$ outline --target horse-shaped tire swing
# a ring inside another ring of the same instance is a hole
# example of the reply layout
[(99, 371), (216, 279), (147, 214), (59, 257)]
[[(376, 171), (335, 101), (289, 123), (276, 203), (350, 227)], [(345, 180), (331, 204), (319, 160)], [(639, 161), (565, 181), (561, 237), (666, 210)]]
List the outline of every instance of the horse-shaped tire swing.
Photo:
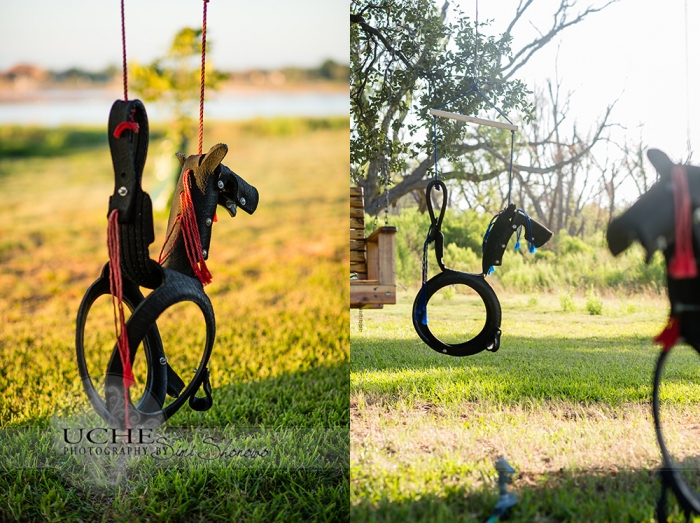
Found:
[[(496, 294), (485, 278), (495, 266), (500, 266), (508, 243), (513, 234), (519, 233), (519, 228), (524, 228), (527, 241), (532, 247), (541, 247), (551, 238), (552, 233), (521, 210), (512, 203), (494, 217), (484, 238), (482, 265), (483, 272), (479, 274), (457, 271), (446, 267), (443, 260), (444, 248), (444, 238), (441, 228), (448, 200), (446, 184), (439, 180), (433, 180), (427, 185), (426, 198), (431, 224), (424, 247), (423, 276), (424, 283), (414, 301), (412, 317), (415, 330), (427, 345), (440, 353), (453, 356), (467, 356), (476, 354), (484, 350), (495, 352), (499, 349), (501, 332), (501, 306)], [(427, 304), (439, 290), (451, 285), (463, 285), (470, 288), (477, 293), (483, 302), (486, 314), (484, 325), (480, 332), (469, 340), (459, 343), (448, 343), (440, 339), (429, 328)], [(427, 248), (430, 243), (434, 243), (435, 256), (441, 272), (427, 280)], [(433, 189), (441, 190), (443, 197), (440, 212), (437, 219), (434, 212), (431, 195)]]
[[(429, 182), (426, 188), (426, 201), (431, 222), (424, 245), (422, 265), (422, 285), (414, 301), (412, 316), (414, 328), (423, 342), (439, 353), (458, 357), (474, 355), (484, 350), (495, 352), (499, 349), (501, 333), (501, 310), (500, 303), (493, 289), (485, 279), (496, 266), (500, 266), (508, 243), (513, 234), (517, 234), (516, 251), (519, 247), (520, 234), (523, 230), (531, 253), (546, 243), (552, 237), (552, 232), (532, 218), (524, 211), (511, 202), (511, 192), (513, 180), (513, 158), (516, 126), (482, 93), (475, 78), (472, 88), (463, 94), (429, 111), (433, 118), (433, 149), (435, 178)], [(483, 125), (508, 130), (512, 133), (507, 206), (494, 216), (484, 236), (482, 247), (482, 274), (467, 273), (447, 268), (443, 263), (444, 239), (441, 228), (448, 201), (447, 188), (444, 182), (439, 179), (438, 158), (437, 117)], [(452, 285), (462, 285), (470, 288), (478, 294), (483, 303), (486, 315), (483, 327), (473, 338), (459, 343), (452, 343), (439, 339), (429, 327), (428, 302), (439, 290)], [(441, 110), (444, 106), (472, 94), (478, 95), (508, 123), (454, 113)], [(434, 242), (435, 255), (441, 272), (429, 279), (427, 249)], [(437, 218), (434, 212), (432, 194), (433, 189), (442, 193), (441, 209)]]
[[(608, 247), (615, 256), (622, 253), (635, 241), (639, 241), (646, 251), (646, 263), (650, 262), (657, 249), (662, 251), (666, 262), (667, 288), (671, 308), (668, 326), (655, 340), (663, 345), (655, 370), (652, 401), (655, 429), (663, 460), (661, 471), (662, 494), (657, 507), (657, 521), (666, 521), (666, 491), (671, 489), (689, 520), (691, 512), (700, 514), (700, 469), (682, 463), (668, 437), (669, 418), (664, 416), (661, 390), (664, 378), (664, 368), (668, 365), (672, 347), (683, 340), (700, 355), (700, 272), (696, 253), (700, 253), (700, 167), (674, 164), (662, 151), (650, 149), (646, 155), (659, 173), (659, 180), (625, 212), (610, 223), (607, 233)], [(700, 449), (700, 440), (693, 438), (691, 443)], [(694, 375), (695, 384), (700, 383), (700, 375)], [(697, 424), (697, 418), (690, 423)]]
[[(77, 313), (76, 348), (79, 371), (86, 394), (98, 414), (113, 427), (159, 426), (187, 402), (196, 410), (207, 410), (213, 405), (207, 365), (215, 340), (215, 320), (213, 308), (202, 287), (212, 279), (204, 260), (208, 259), (212, 228), (218, 203), (234, 217), (239, 207), (251, 215), (258, 205), (258, 191), (221, 163), (229, 149), (223, 144), (214, 145), (206, 154), (179, 157), (182, 169), (173, 200), (165, 242), (159, 263), (149, 257), (149, 245), (154, 241), (153, 218), (150, 196), (140, 187), (148, 144), (148, 122), (144, 106), (139, 100), (115, 101), (109, 117), (109, 140), (115, 176), (114, 194), (109, 199), (109, 232), (110, 262), (105, 265), (101, 275), (88, 289)], [(156, 322), (159, 316), (169, 307), (181, 302), (193, 302), (202, 311), (206, 326), (205, 347), (194, 374), (187, 385), (168, 363)], [(125, 303), (132, 311), (131, 317), (123, 324), (106, 370), (104, 398), (100, 395), (89, 373), (85, 352), (85, 326), (91, 306), (103, 295), (112, 295), (114, 300)], [(144, 393), (135, 405), (128, 391), (134, 380), (131, 369), (140, 342), (143, 342), (148, 373)], [(138, 286), (153, 289), (146, 299)], [(206, 396), (200, 399), (194, 395), (201, 387)], [(166, 395), (176, 399), (164, 408)]]

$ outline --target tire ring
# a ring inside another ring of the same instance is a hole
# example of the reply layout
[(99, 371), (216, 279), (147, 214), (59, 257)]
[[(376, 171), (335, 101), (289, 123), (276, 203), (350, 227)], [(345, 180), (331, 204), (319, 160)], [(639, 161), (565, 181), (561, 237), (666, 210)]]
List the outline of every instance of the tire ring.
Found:
[(670, 350), (662, 351), (657, 361), (654, 377), (652, 406), (654, 423), (657, 440), (661, 449), (663, 463), (661, 472), (672, 489), (681, 507), (686, 511), (693, 511), (700, 515), (700, 499), (697, 495), (686, 483), (681, 476), (672, 457), (670, 456), (663, 437), (660, 418), (659, 388), (661, 383), (663, 367)]
[(485, 279), (484, 275), (467, 273), (447, 269), (431, 278), (426, 284), (426, 306), (432, 296), (441, 289), (449, 285), (466, 285), (475, 291), (483, 301), (486, 311), (486, 320), (483, 328), (475, 337), (465, 342), (457, 344), (447, 344), (437, 338), (430, 330), (429, 325), (423, 325), (419, 319), (417, 312), (421, 295), (420, 290), (414, 301), (412, 314), (414, 328), (422, 340), (432, 349), (442, 354), (460, 357), (476, 354), (486, 349), (496, 350), (500, 341), (501, 308), (497, 296)]
[[(215, 340), (215, 321), (213, 308), (199, 281), (176, 271), (163, 268), (163, 283), (145, 299), (135, 284), (124, 281), (124, 300), (133, 312), (127, 323), (131, 362), (133, 363), (138, 345), (144, 342), (148, 372), (145, 391), (137, 406), (129, 399), (129, 416), (130, 426), (144, 426), (155, 427), (165, 422), (197, 391), (207, 376), (207, 365)], [(188, 300), (198, 305), (204, 316), (206, 327), (206, 341), (205, 348), (193, 378), (185, 388), (171, 404), (163, 408), (167, 387), (166, 365), (159, 364), (164, 353), (156, 322), (159, 316), (169, 307)], [(112, 426), (124, 427), (124, 407), (121, 358), (115, 345), (108, 365), (105, 383), (105, 399), (101, 397), (95, 388), (86, 365), (84, 343), (84, 330), (89, 310), (96, 299), (103, 295), (110, 295), (107, 263), (101, 276), (87, 291), (79, 308), (76, 329), (76, 349), (80, 376), (86, 393), (97, 413)]]

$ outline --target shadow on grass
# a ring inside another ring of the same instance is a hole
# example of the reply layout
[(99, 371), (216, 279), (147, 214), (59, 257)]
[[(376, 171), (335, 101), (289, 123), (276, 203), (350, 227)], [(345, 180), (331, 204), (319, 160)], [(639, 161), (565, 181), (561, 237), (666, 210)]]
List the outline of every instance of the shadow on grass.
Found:
[[(513, 489), (518, 501), (508, 521), (512, 523), (529, 522), (585, 522), (654, 521), (656, 505), (661, 489), (657, 473), (646, 468), (616, 471), (562, 471), (533, 478), (528, 473), (515, 475)], [(484, 522), (489, 518), (498, 499), (498, 488), (494, 479), (492, 484), (469, 490), (460, 486), (446, 487), (442, 495), (422, 494), (412, 499), (393, 501), (383, 498), (373, 502), (361, 498), (353, 491), (351, 514), (352, 521), (412, 523), (410, 522)], [(668, 511), (674, 521), (682, 521), (675, 498), (670, 494)]]
[(257, 426), (276, 427), (312, 427), (349, 426), (349, 364), (345, 362), (330, 366), (326, 365), (314, 367), (299, 371), (283, 373), (275, 377), (262, 380), (235, 382), (213, 389), (214, 406), (208, 411), (200, 413), (184, 407), (168, 422), (168, 426), (219, 426), (232, 425), (253, 427)]
[[(288, 373), (269, 379), (223, 386), (213, 389), (214, 406), (209, 412), (197, 413), (184, 406), (164, 427), (165, 431), (179, 430), (196, 438), (220, 428), (232, 427), (238, 434), (256, 431), (262, 438), (271, 435), (273, 457), (265, 460), (242, 462), (224, 457), (209, 461), (187, 456), (163, 464), (149, 455), (115, 460), (73, 457), (61, 452), (56, 440), (62, 441), (62, 426), (80, 426), (80, 415), (35, 426), (0, 431), (0, 521), (183, 521), (347, 521), (349, 510), (349, 389), (347, 361), (336, 365), (315, 367)], [(90, 427), (106, 426), (93, 412), (86, 417), (93, 423)]]

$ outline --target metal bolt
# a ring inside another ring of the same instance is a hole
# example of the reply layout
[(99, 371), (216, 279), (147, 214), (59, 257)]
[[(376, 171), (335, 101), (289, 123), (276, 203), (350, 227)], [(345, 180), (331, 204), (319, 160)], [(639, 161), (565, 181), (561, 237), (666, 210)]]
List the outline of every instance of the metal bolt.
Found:
[(203, 249), (202, 252), (202, 253), (203, 256), (206, 260), (208, 256), (208, 251), (205, 249)]
[(447, 349), (443, 349), (443, 353), (447, 353)]
[(167, 361), (166, 357), (161, 357), (159, 361), (161, 365), (166, 365)]
[(125, 186), (121, 186), (117, 191), (119, 195), (123, 197), (127, 195), (128, 194), (128, 190)]
[(234, 209), (236, 206), (235, 202), (231, 201), (230, 201), (227, 203), (227, 207), (231, 209)]
[(500, 260), (497, 260), (493, 263), (498, 264), (500, 263)]
[(242, 196), (239, 200), (241, 205), (243, 205), (243, 207), (246, 203), (246, 199), (243, 197)]
[(225, 186), (224, 182), (221, 180), (219, 180), (217, 184), (218, 188), (221, 190), (223, 190)]
[(513, 230), (516, 230), (517, 229), (517, 225), (515, 224), (513, 224), (512, 227)]
[(208, 218), (207, 218), (205, 222), (205, 223), (207, 226), (211, 226), (212, 224), (212, 219)]
[(505, 248), (507, 246), (505, 244), (501, 244), (501, 248)]

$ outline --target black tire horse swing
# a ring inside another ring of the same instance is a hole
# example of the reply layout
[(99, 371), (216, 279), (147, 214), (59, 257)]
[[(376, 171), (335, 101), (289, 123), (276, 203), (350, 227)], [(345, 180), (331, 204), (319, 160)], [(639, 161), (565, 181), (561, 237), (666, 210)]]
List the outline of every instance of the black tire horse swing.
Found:
[[(700, 167), (674, 164), (666, 154), (656, 149), (649, 149), (647, 156), (659, 174), (659, 180), (626, 211), (610, 223), (607, 232), (608, 248), (616, 257), (638, 240), (646, 252), (646, 260), (648, 264), (657, 250), (662, 250), (666, 264), (667, 285), (670, 313), (667, 328), (653, 340), (662, 345), (654, 374), (652, 400), (652, 410), (656, 435), (662, 457), (662, 465), (659, 471), (661, 483), (661, 495), (657, 504), (657, 522), (667, 522), (667, 490), (672, 490), (688, 522), (693, 514), (700, 514), (700, 471), (698, 467), (697, 406), (693, 417), (679, 416), (675, 419), (673, 411), (667, 406), (664, 387), (697, 386), (700, 381), (697, 358), (700, 353), (700, 230)], [(679, 425), (693, 436), (687, 438), (694, 454), (676, 446), (680, 442), (672, 435)], [(686, 343), (695, 350), (690, 359), (672, 355), (673, 346), (682, 342)]]
[[(178, 152), (182, 169), (173, 200), (164, 244), (159, 262), (149, 258), (149, 246), (154, 240), (152, 200), (140, 185), (148, 146), (148, 121), (144, 105), (138, 100), (128, 100), (125, 33), (124, 26), (124, 4), (121, 0), (123, 57), (124, 101), (117, 100), (111, 108), (108, 126), (110, 148), (115, 178), (114, 194), (109, 198), (108, 229), (109, 262), (105, 265), (101, 275), (88, 289), (79, 307), (76, 325), (76, 349), (79, 372), (85, 392), (98, 415), (114, 428), (158, 427), (168, 419), (188, 401), (191, 408), (202, 412), (213, 405), (207, 365), (215, 339), (215, 319), (212, 305), (202, 287), (212, 280), (206, 265), (217, 204), (222, 205), (234, 217), (238, 207), (251, 215), (258, 205), (258, 190), (221, 163), (228, 150), (225, 144), (216, 144), (206, 154), (202, 154), (204, 77), (206, 38), (206, 10), (208, 0), (204, 0), (200, 97), (199, 152), (186, 158)], [(193, 302), (202, 311), (206, 326), (205, 346), (194, 374), (188, 384), (172, 369), (166, 357), (156, 321), (167, 308), (181, 302)], [(91, 308), (97, 299), (111, 294), (114, 311), (117, 340), (106, 370), (103, 399), (89, 373), (85, 351), (85, 326)], [(130, 398), (129, 389), (134, 383), (132, 368), (141, 341), (144, 347), (147, 375), (143, 394), (136, 404)], [(122, 301), (131, 309), (131, 317), (125, 323)], [(139, 286), (154, 290), (146, 298)], [(164, 407), (166, 395), (173, 397), (175, 401)], [(200, 388), (204, 389), (205, 397), (194, 396)]]
[[(414, 301), (412, 316), (414, 327), (420, 338), (431, 348), (440, 353), (458, 357), (474, 355), (484, 350), (497, 351), (500, 345), (501, 306), (495, 292), (485, 279), (495, 267), (501, 265), (506, 247), (513, 234), (517, 233), (516, 251), (520, 246), (521, 231), (525, 228), (525, 238), (532, 254), (552, 237), (552, 232), (529, 216), (524, 210), (516, 208), (511, 199), (514, 141), (515, 133), (518, 129), (481, 91), (475, 78), (472, 88), (461, 95), (429, 111), (433, 118), (433, 151), (435, 176), (426, 187), (426, 200), (431, 222), (424, 245), (422, 267), (422, 286)], [(478, 274), (462, 272), (447, 268), (443, 263), (444, 238), (441, 228), (448, 200), (446, 184), (439, 179), (437, 141), (437, 116), (450, 119), (509, 130), (511, 134), (511, 149), (509, 171), (508, 199), (506, 207), (493, 217), (484, 236), (482, 247), (482, 273)], [(439, 290), (451, 285), (464, 285), (474, 290), (483, 302), (486, 313), (485, 325), (474, 338), (458, 343), (448, 343), (440, 339), (430, 330), (427, 309), (428, 302)], [(489, 104), (507, 123), (458, 114), (441, 110), (445, 106), (471, 94), (476, 94)], [(428, 245), (433, 242), (438, 265), (441, 271), (428, 280)], [(436, 218), (431, 195), (434, 188), (442, 193), (442, 201), (439, 214)]]

